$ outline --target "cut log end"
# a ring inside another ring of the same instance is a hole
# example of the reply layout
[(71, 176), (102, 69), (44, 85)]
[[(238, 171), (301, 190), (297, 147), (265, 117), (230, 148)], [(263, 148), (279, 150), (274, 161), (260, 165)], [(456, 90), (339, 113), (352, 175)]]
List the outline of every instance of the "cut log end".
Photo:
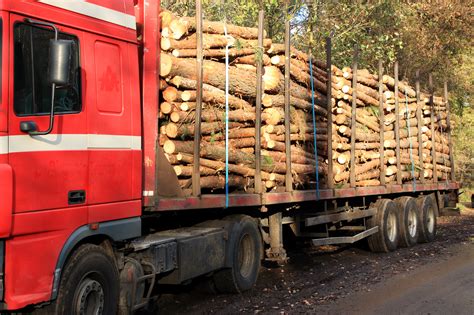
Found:
[(160, 56), (160, 76), (164, 77), (168, 76), (171, 71), (172, 67), (172, 60), (170, 56), (164, 53), (161, 53)]

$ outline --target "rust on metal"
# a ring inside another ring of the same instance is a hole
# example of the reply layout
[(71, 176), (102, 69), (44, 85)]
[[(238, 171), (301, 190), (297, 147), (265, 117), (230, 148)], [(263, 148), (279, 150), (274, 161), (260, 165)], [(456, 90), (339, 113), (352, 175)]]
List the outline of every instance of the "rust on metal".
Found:
[(384, 105), (383, 82), (383, 64), (381, 60), (379, 60), (378, 67), (378, 74), (379, 82), (378, 80), (379, 96), (379, 117), (380, 125), (379, 123), (380, 133), (380, 146), (379, 150), (380, 158), (380, 183), (382, 186), (385, 185), (385, 172), (384, 149), (384, 123), (385, 119), (384, 110)]
[(418, 152), (419, 152), (420, 182), (423, 183), (425, 182), (424, 175), (422, 171), (424, 170), (423, 155), (423, 150), (422, 133), (421, 131), (423, 126), (422, 117), (422, 105), (420, 101), (420, 85), (419, 70), (417, 70), (416, 73), (416, 92), (417, 106), (416, 113), (418, 132)]
[[(285, 120), (285, 141), (286, 165), (285, 186), (287, 192), (291, 192), (293, 189), (293, 180), (291, 170), (291, 152), (290, 127), (291, 123), (290, 112), (290, 82), (291, 84), (290, 75), (290, 35), (290, 22), (288, 17), (286, 14), (285, 27), (285, 108), (284, 112)], [(288, 12), (288, 5), (287, 3), (285, 12)]]
[[(395, 124), (396, 149), (397, 169), (397, 184), (400, 185), (402, 184), (401, 170), (400, 151), (400, 132), (399, 134), (400, 126), (400, 121), (399, 98), (399, 80), (399, 74), (398, 61), (396, 61), (394, 65), (394, 84), (395, 106), (395, 117), (396, 115)], [(407, 119), (407, 127), (409, 123)]]
[(197, 45), (197, 55), (196, 70), (197, 74), (196, 99), (195, 128), (194, 132), (193, 163), (192, 186), (192, 193), (195, 198), (201, 195), (200, 176), (200, 157), (201, 123), (202, 101), (203, 77), (203, 49), (202, 24), (203, 20), (202, 11), (202, 4), (200, 0), (196, 2), (196, 23)]
[(350, 187), (356, 187), (355, 172), (355, 153), (356, 131), (356, 120), (357, 110), (356, 112), (357, 104), (357, 73), (358, 59), (359, 49), (357, 45), (354, 48), (353, 64), (352, 69), (352, 101), (351, 124), (351, 139), (350, 162)]
[(450, 164), (451, 170), (451, 180), (455, 182), (455, 170), (454, 165), (453, 148), (451, 131), (451, 124), (450, 115), (451, 113), (449, 100), (448, 95), (448, 85), (446, 80), (444, 83), (444, 99), (446, 104), (447, 120), (448, 143), (449, 149)]
[(435, 139), (435, 131), (434, 120), (435, 116), (434, 115), (434, 91), (433, 84), (432, 75), (430, 72), (428, 79), (429, 83), (430, 99), (430, 115), (431, 123), (430, 121), (431, 133), (431, 137), (432, 151), (431, 149), (433, 168), (433, 182), (438, 182), (436, 161)]
[(332, 52), (332, 48), (331, 37), (326, 37), (326, 46), (327, 84), (326, 89), (327, 87), (327, 110), (328, 114), (327, 121), (327, 131), (328, 139), (327, 143), (328, 147), (328, 171), (327, 178), (328, 188), (332, 189), (334, 188), (333, 175), (333, 162), (332, 139), (332, 126), (333, 122), (332, 111), (332, 58), (331, 54)]
[[(262, 58), (257, 58), (257, 73), (256, 96), (256, 109), (255, 132), (255, 170), (254, 185), (256, 194), (262, 192), (261, 165), (261, 117), (262, 97), (263, 93), (262, 88), (263, 87), (262, 80), (262, 67), (263, 65)], [(264, 21), (264, 11), (260, 9), (258, 17), (258, 44), (259, 54), (263, 54)]]

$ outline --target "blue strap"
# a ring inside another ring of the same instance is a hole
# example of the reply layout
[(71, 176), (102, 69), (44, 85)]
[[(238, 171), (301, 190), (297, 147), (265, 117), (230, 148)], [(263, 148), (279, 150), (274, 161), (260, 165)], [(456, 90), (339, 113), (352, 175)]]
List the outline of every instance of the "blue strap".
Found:
[[(413, 190), (416, 191), (415, 167), (414, 164), (413, 155), (413, 151), (411, 135), (411, 130), (409, 122), (410, 114), (409, 116), (408, 99), (407, 90), (405, 86), (405, 96), (406, 114), (405, 112), (406, 118), (406, 122), (408, 130), (409, 143), (410, 147), (410, 152), (409, 150), (411, 165), (411, 171), (413, 182)], [(421, 175), (421, 170), (420, 172), (420, 177)], [(421, 132), (420, 130), (417, 132)]]
[(317, 140), (316, 114), (315, 111), (315, 103), (314, 82), (312, 64), (312, 57), (311, 55), (309, 59), (310, 77), (311, 84), (312, 100), (312, 112), (313, 126), (313, 130), (314, 142), (313, 140), (314, 148), (314, 152), (316, 164), (316, 169), (315, 173), (316, 181), (316, 192), (317, 200), (321, 199), (320, 198), (319, 183), (319, 163), (318, 159)]
[[(225, 207), (228, 208), (229, 206), (229, 145), (228, 141), (229, 127), (228, 115), (229, 109), (229, 41), (226, 45), (225, 56)], [(227, 31), (226, 20), (224, 23), (224, 30), (225, 36), (227, 39)]]

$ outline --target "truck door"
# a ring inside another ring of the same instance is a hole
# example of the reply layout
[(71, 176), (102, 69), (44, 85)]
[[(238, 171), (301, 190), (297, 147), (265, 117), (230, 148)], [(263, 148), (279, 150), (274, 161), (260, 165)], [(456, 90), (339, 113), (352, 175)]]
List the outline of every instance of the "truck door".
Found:
[(89, 184), (90, 190), (89, 199), (89, 216), (90, 220), (99, 222), (105, 220), (119, 219), (123, 217), (135, 216), (140, 214), (141, 160), (141, 145), (138, 94), (138, 78), (136, 56), (136, 46), (122, 41), (89, 33), (84, 33), (84, 44), (88, 62), (86, 68), (88, 75), (87, 104), (89, 105), (87, 116), (87, 131), (90, 136), (97, 136), (97, 140), (89, 152)]
[(14, 171), (14, 213), (66, 208), (87, 204), (88, 168), (88, 140), (86, 128), (86, 115), (82, 100), (82, 93), (80, 57), (80, 32), (60, 26), (59, 39), (72, 40), (72, 65), (69, 76), (71, 85), (56, 88), (54, 106), (56, 114), (52, 133), (42, 136), (32, 136), (20, 130), (20, 122), (33, 122), (39, 131), (48, 130), (52, 95), (51, 85), (48, 81), (49, 43), (54, 37), (54, 29), (29, 22), (23, 17), (12, 15), (10, 25), (12, 42), (10, 50), (11, 57), (10, 72), (13, 76), (10, 86), (9, 134), (9, 161)]

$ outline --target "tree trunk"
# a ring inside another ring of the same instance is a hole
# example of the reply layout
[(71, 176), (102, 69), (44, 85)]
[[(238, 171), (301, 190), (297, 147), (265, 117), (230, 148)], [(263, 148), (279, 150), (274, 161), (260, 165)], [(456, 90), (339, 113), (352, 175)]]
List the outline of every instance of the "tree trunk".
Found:
[[(169, 27), (173, 34), (173, 38), (178, 39), (182, 38), (183, 35), (190, 33), (195, 32), (196, 28), (196, 21), (194, 17), (181, 17), (181, 18), (172, 20)], [(258, 29), (256, 28), (243, 27), (230, 24), (227, 24), (227, 34), (239, 37), (246, 39), (258, 39)], [(220, 22), (216, 22), (204, 20), (203, 23), (203, 33), (216, 34), (225, 34), (224, 23)]]

